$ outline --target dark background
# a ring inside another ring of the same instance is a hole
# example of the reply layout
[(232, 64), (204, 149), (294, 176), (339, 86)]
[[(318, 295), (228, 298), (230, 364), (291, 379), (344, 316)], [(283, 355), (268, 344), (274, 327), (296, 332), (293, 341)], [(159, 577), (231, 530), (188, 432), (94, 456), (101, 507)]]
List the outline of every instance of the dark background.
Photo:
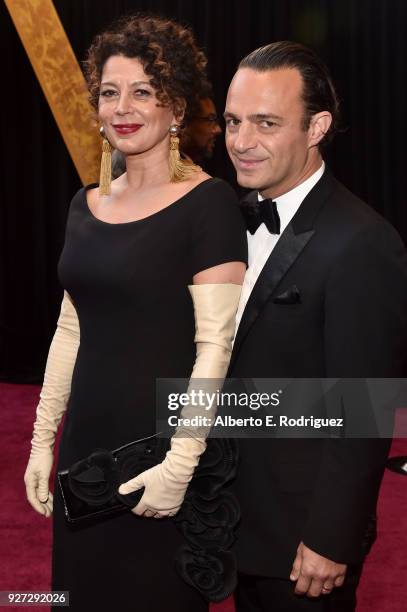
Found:
[[(55, 5), (77, 57), (81, 62), (94, 34), (124, 13), (145, 10), (171, 17), (192, 26), (209, 59), (209, 71), (214, 86), (218, 111), (222, 115), (227, 88), (239, 60), (250, 50), (276, 40), (291, 39), (313, 46), (330, 67), (342, 104), (342, 110), (346, 131), (338, 136), (324, 156), (338, 178), (393, 223), (407, 243), (407, 219), (405, 189), (406, 166), (405, 157), (407, 98), (406, 62), (407, 56), (407, 2), (403, 0), (201, 0), (55, 0)], [(1, 147), (0, 214), (0, 379), (15, 382), (41, 382), (48, 348), (54, 330), (62, 294), (56, 272), (58, 258), (63, 246), (65, 219), (70, 200), (81, 184), (5, 6), (0, 3), (1, 72), (2, 76), (0, 126)], [(220, 139), (210, 171), (234, 183), (234, 174)]]

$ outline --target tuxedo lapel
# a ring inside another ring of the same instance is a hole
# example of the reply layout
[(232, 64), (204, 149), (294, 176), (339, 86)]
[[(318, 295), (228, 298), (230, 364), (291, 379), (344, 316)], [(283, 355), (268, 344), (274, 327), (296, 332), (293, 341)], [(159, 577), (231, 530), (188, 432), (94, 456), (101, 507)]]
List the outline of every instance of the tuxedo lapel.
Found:
[[(239, 351), (241, 344), (262, 310), (283, 278), (316, 232), (314, 225), (316, 216), (334, 187), (335, 181), (326, 168), (323, 176), (306, 197), (294, 217), (281, 236), (265, 264), (252, 291), (241, 319), (234, 344), (231, 367)], [(245, 201), (254, 197), (252, 192)]]
[(234, 346), (234, 352), (238, 352), (241, 343), (264, 306), (271, 296), (273, 292), (313, 235), (315, 230), (310, 230), (297, 235), (294, 232), (292, 224), (289, 224), (276, 245), (265, 264), (257, 280), (244, 311), (237, 333)]

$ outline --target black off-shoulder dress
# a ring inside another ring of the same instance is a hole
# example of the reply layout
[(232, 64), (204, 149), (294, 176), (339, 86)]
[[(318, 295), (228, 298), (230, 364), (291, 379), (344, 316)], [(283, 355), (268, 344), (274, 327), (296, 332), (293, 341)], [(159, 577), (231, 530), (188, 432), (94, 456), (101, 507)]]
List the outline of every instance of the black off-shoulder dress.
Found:
[[(111, 224), (97, 219), (88, 208), (85, 189), (81, 188), (72, 200), (68, 218), (65, 243), (58, 267), (60, 281), (74, 301), (80, 324), (80, 346), (73, 374), (71, 393), (61, 440), (57, 469), (65, 469), (87, 456), (96, 448), (114, 449), (134, 440), (155, 433), (155, 378), (160, 377), (189, 377), (195, 360), (193, 304), (187, 287), (196, 272), (230, 261), (247, 261), (246, 235), (235, 194), (228, 184), (212, 177), (200, 184), (171, 205), (143, 219), (127, 223)], [(137, 517), (131, 512), (73, 527), (66, 524), (60, 493), (55, 485), (53, 565), (52, 589), (70, 591), (70, 611), (197, 612), (207, 610), (208, 605), (197, 591), (183, 581), (174, 569), (174, 553), (184, 539), (172, 520)]]

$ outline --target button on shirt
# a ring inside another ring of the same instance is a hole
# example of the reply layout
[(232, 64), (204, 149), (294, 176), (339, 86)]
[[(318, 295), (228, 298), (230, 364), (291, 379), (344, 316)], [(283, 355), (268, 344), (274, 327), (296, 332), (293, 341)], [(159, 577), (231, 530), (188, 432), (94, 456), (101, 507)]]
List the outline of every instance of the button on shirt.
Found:
[[(290, 191), (277, 198), (274, 198), (280, 218), (280, 234), (270, 234), (264, 223), (262, 223), (253, 235), (247, 232), (248, 246), (248, 268), (244, 280), (239, 304), (236, 316), (236, 324), (235, 333), (236, 333), (242, 317), (243, 313), (255, 284), (265, 264), (283, 232), (290, 222), (305, 198), (323, 175), (325, 168), (323, 161), (321, 167), (305, 181)], [(264, 199), (259, 192), (258, 197), (259, 201)]]

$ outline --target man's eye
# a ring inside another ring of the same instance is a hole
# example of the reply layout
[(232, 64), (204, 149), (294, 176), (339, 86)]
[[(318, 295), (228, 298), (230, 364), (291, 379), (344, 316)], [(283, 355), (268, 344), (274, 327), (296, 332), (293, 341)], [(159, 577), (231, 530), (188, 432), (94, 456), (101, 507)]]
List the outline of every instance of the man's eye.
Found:
[(239, 124), (239, 120), (234, 118), (230, 118), (226, 119), (226, 125), (229, 127), (235, 127)]
[(260, 123), (261, 127), (263, 127), (270, 128), (277, 124), (271, 121), (264, 120)]

